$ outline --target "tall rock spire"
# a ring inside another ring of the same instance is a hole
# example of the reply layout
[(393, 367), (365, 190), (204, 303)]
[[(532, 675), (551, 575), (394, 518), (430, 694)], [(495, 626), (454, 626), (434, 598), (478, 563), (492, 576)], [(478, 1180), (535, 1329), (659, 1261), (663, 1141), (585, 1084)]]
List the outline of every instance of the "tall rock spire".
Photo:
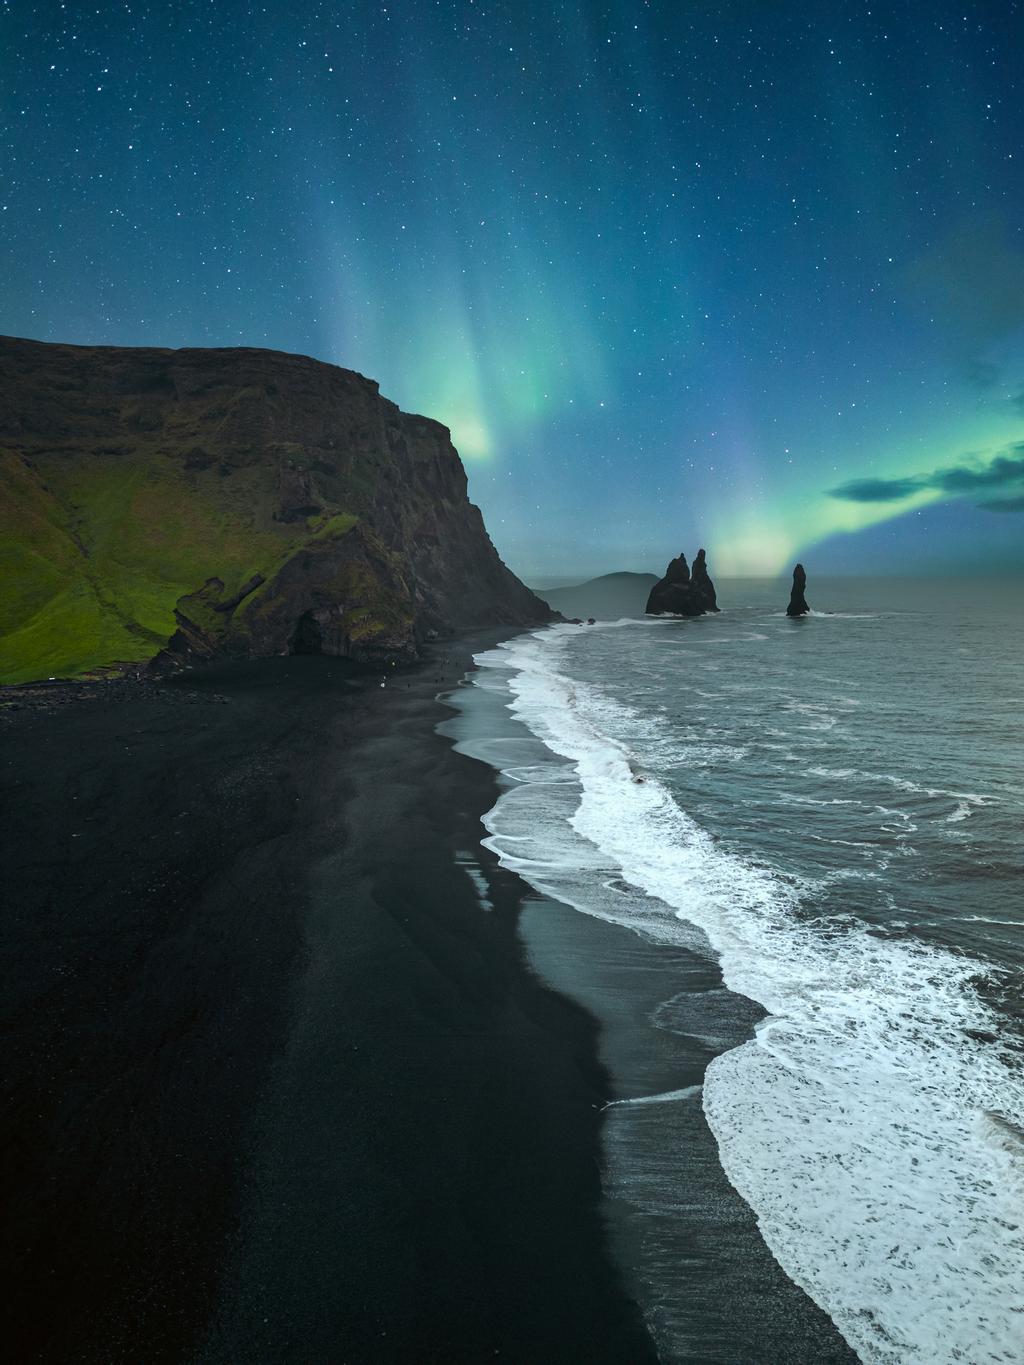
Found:
[(786, 615), (793, 617), (798, 617), (809, 613), (810, 609), (805, 598), (806, 574), (802, 564), (798, 563), (794, 569), (791, 596)]
[(693, 587), (701, 594), (707, 611), (718, 612), (716, 591), (707, 569), (705, 549), (700, 548), (694, 561), (692, 569), (691, 580)]

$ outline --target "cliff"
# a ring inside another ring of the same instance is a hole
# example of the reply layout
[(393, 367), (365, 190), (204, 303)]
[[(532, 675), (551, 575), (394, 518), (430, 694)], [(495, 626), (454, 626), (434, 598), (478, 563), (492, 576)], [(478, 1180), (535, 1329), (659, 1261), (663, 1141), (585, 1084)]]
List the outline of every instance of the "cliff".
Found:
[(550, 619), (550, 609), (505, 568), (468, 496), (465, 471), (444, 425), (403, 413), (364, 376), (304, 357), (254, 349), (173, 350), (70, 346), (0, 337), (0, 682), (136, 665), (159, 655), (172, 661), (198, 657), (253, 657), (292, 652), (324, 652), (368, 662), (412, 659), (426, 635), (496, 624), (524, 624)]

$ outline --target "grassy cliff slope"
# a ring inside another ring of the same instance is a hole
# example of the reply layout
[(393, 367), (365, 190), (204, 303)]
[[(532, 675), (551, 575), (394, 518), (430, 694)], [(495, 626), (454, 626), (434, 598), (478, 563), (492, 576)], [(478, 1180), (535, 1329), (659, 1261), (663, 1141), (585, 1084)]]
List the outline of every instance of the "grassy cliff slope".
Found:
[(258, 350), (166, 350), (76, 347), (0, 338), (0, 683), (72, 675), (145, 662), (169, 646), (172, 658), (319, 652), (364, 659), (412, 658), (425, 632), (545, 619), (548, 610), (502, 565), (466, 492), (465, 474), (446, 427), (406, 414), (381, 396), (373, 380), (303, 357)]

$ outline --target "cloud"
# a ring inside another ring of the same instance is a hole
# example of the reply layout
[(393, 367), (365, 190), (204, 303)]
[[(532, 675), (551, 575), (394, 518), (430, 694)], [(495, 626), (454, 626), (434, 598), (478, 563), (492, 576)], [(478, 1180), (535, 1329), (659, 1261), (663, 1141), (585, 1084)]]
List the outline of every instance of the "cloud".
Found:
[[(900, 502), (923, 490), (935, 490), (956, 496), (1006, 489), (1011, 490), (1018, 484), (1024, 484), (1024, 441), (1007, 447), (985, 466), (974, 462), (945, 467), (926, 474), (889, 479), (875, 478), (852, 480), (828, 491), (829, 496), (843, 500), (864, 503)], [(1018, 501), (1017, 497), (978, 504), (993, 510), (1021, 510), (1011, 504)]]
[(830, 496), (845, 500), (864, 503), (895, 501), (904, 499), (928, 485), (917, 478), (908, 477), (893, 479), (872, 479), (852, 480), (828, 492)]
[(943, 491), (958, 493), (984, 489), (1005, 487), (1024, 479), (1024, 442), (1009, 448), (1014, 453), (998, 455), (987, 467), (979, 468), (963, 465), (936, 471), (926, 482), (927, 486), (938, 488)]
[(977, 506), (986, 510), (1000, 512), (1024, 512), (1024, 494), (1007, 498), (981, 501)]

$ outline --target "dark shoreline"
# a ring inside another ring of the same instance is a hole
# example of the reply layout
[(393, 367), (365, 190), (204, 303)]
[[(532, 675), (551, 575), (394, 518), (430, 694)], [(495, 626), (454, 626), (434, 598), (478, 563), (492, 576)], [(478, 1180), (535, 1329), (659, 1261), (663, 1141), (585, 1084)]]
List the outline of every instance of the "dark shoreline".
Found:
[(483, 855), (487, 910), (465, 864), (478, 850), (479, 815), (495, 800), (494, 776), (434, 734), (439, 682), (454, 683), (481, 640), (438, 648), (436, 660), (380, 685), (337, 660), (291, 659), (188, 676), (180, 682), (6, 717), (1, 726), (6, 878), (3, 1162), (8, 1353), (26, 1361), (422, 1360), (641, 1361), (655, 1358), (645, 1329), (610, 1263), (600, 1211), (600, 1106), (608, 1095), (592, 1018), (531, 974), (516, 932), (524, 885)]
[[(539, 869), (538, 889), (526, 899), (516, 928), (531, 967), (543, 982), (598, 1021), (597, 1049), (614, 1102), (604, 1110), (601, 1137), (605, 1218), (613, 1258), (642, 1313), (663, 1361), (761, 1365), (852, 1365), (857, 1359), (826, 1313), (787, 1276), (761, 1237), (755, 1214), (728, 1181), (703, 1109), (702, 1086), (711, 1060), (750, 1039), (764, 1008), (726, 989), (715, 952), (648, 938), (643, 931), (581, 911), (544, 893), (544, 857), (562, 863), (567, 852), (554, 832)], [(550, 762), (551, 752), (508, 708), (506, 694), (470, 685), (450, 695), (456, 715), (442, 727), (463, 752), (480, 757), (501, 772), (500, 787), (517, 805), (519, 826), (529, 787), (520, 768)], [(515, 858), (519, 848), (498, 835), (498, 845)], [(541, 798), (534, 828), (543, 827), (546, 819)], [(587, 898), (585, 873), (575, 893)], [(613, 861), (602, 875), (615, 878)], [(495, 829), (509, 828), (499, 814)]]

